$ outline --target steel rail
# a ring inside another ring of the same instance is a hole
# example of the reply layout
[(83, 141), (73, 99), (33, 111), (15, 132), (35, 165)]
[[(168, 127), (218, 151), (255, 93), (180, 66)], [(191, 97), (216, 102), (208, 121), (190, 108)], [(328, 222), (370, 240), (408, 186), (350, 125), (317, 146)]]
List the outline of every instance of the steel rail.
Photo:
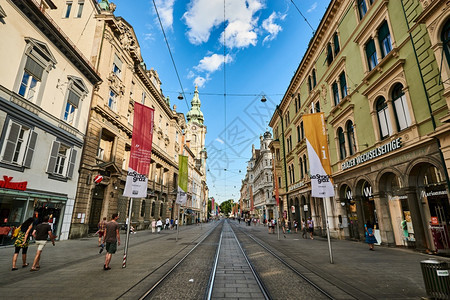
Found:
[(218, 263), (221, 246), (223, 233), (223, 227), (222, 230), (220, 237), (219, 243), (217, 248), (214, 262), (213, 267), (208, 284), (208, 292), (205, 298), (205, 299), (210, 300), (212, 295), (212, 291), (213, 289), (216, 272)]

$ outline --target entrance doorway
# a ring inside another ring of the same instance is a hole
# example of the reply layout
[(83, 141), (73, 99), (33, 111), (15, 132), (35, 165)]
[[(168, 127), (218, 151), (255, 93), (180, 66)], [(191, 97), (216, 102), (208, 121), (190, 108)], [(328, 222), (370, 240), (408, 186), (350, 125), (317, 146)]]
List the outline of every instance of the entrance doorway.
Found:
[(100, 220), (102, 211), (105, 186), (101, 185), (96, 185), (93, 191), (91, 208), (89, 222), (89, 233), (92, 233), (97, 231), (98, 230), (97, 225)]

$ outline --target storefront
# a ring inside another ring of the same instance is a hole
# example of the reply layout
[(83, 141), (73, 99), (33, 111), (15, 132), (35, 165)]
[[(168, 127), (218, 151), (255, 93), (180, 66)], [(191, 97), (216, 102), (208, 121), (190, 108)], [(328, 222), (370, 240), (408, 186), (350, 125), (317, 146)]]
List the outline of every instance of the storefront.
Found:
[(14, 243), (14, 239), (11, 239), (11, 230), (6, 229), (20, 226), (26, 219), (37, 215), (38, 219), (41, 221), (44, 216), (49, 216), (49, 223), (52, 227), (54, 234), (60, 236), (64, 213), (67, 201), (67, 197), (46, 194), (37, 192), (19, 191), (0, 188), (0, 246), (10, 245)]

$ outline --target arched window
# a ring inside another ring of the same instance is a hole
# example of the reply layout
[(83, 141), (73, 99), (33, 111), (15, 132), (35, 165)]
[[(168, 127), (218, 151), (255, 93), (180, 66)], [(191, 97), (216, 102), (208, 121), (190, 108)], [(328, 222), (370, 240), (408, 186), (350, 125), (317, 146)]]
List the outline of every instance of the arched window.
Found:
[(349, 149), (350, 155), (354, 155), (356, 152), (357, 151), (356, 146), (354, 130), (354, 127), (352, 121), (348, 121), (346, 126), (347, 136), (349, 144)]
[(304, 170), (305, 176), (308, 174), (307, 164), (307, 160), (306, 155), (303, 155)]
[(146, 208), (145, 203), (146, 205), (145, 200), (142, 200), (141, 207), (141, 214), (140, 212), (141, 217), (144, 217), (145, 215), (145, 206)]
[(151, 216), (154, 217), (155, 217), (155, 202), (153, 201), (151, 205)]
[(345, 159), (346, 155), (345, 142), (345, 136), (342, 128), (338, 128), (338, 132), (337, 130), (339, 143), (340, 156), (340, 160), (341, 160)]
[(317, 84), (316, 77), (316, 73), (315, 69), (313, 69), (312, 74), (312, 80), (313, 86), (314, 88)]
[(378, 37), (379, 43), (381, 50), (381, 57), (383, 58), (392, 50), (392, 46), (390, 34), (388, 25), (386, 21), (385, 20), (379, 29), (378, 33)]
[(449, 66), (450, 68), (450, 20), (448, 21), (447, 21), (442, 32), (442, 36), (441, 37), (443, 45), (443, 47), (447, 61), (447, 63)]
[(163, 216), (163, 212), (164, 204), (165, 203), (161, 202), (160, 207), (160, 211), (159, 216)]
[(402, 84), (398, 83), (399, 84), (396, 84), (392, 92), (392, 97), (395, 110), (396, 121), (398, 130), (399, 131), (403, 130), (411, 125), (411, 120), (405, 94), (404, 93)]
[(311, 80), (311, 76), (308, 76), (308, 90), (311, 91), (313, 87), (312, 84)]
[(303, 165), (303, 161), (301, 157), (300, 156), (299, 162), (300, 170), (300, 174), (302, 180), (304, 177)]
[(380, 97), (377, 101), (376, 103), (376, 107), (378, 119), (380, 130), (380, 135), (381, 139), (383, 139), (391, 135), (392, 133), (392, 128), (391, 121), (389, 116), (388, 107), (384, 98)]
[(295, 174), (294, 165), (291, 166), (292, 176), (292, 183), (295, 183)]

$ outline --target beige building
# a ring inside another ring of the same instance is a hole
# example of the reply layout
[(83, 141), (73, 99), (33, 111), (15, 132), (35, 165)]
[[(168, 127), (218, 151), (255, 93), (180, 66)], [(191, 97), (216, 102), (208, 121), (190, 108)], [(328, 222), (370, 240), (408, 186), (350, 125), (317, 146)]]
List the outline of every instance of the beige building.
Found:
[[(48, 215), (54, 232), (61, 239), (68, 239), (79, 177), (79, 168), (84, 144), (87, 139), (86, 130), (93, 91), (101, 80), (100, 76), (76, 45), (78, 39), (68, 36), (67, 32), (54, 24), (53, 13), (57, 10), (53, 1), (2, 1), (0, 7), (0, 29), (2, 40), (0, 51), (0, 119), (0, 177), (2, 181), (0, 191), (0, 226), (5, 227), (18, 226), (26, 219), (37, 214), (41, 221), (44, 216)], [(0, 235), (0, 245), (7, 245), (13, 242), (9, 237)]]
[[(132, 224), (139, 229), (147, 228), (153, 219), (173, 218), (178, 168), (178, 154), (181, 148), (181, 139), (184, 122), (183, 115), (170, 108), (169, 99), (164, 96), (161, 89), (161, 82), (156, 71), (152, 69), (148, 70), (142, 58), (138, 41), (130, 24), (122, 18), (114, 16), (115, 5), (105, 0), (98, 4), (94, 1), (63, 2), (52, 14), (61, 28), (73, 28), (69, 35), (73, 35), (82, 51), (89, 56), (90, 61), (101, 75), (103, 82), (94, 92), (91, 106), (85, 147), (83, 151), (78, 189), (72, 221), (71, 237), (85, 236), (88, 232), (96, 232), (98, 222), (104, 217), (109, 218), (113, 212), (119, 212), (120, 217), (119, 222), (124, 224), (128, 215), (129, 199), (122, 196), (128, 167), (131, 144), (134, 103), (138, 102), (154, 109), (154, 126), (152, 152), (152, 162), (148, 176), (149, 180), (148, 195), (145, 199), (134, 199), (131, 217)], [(100, 174), (104, 180), (96, 184), (93, 179)]]

